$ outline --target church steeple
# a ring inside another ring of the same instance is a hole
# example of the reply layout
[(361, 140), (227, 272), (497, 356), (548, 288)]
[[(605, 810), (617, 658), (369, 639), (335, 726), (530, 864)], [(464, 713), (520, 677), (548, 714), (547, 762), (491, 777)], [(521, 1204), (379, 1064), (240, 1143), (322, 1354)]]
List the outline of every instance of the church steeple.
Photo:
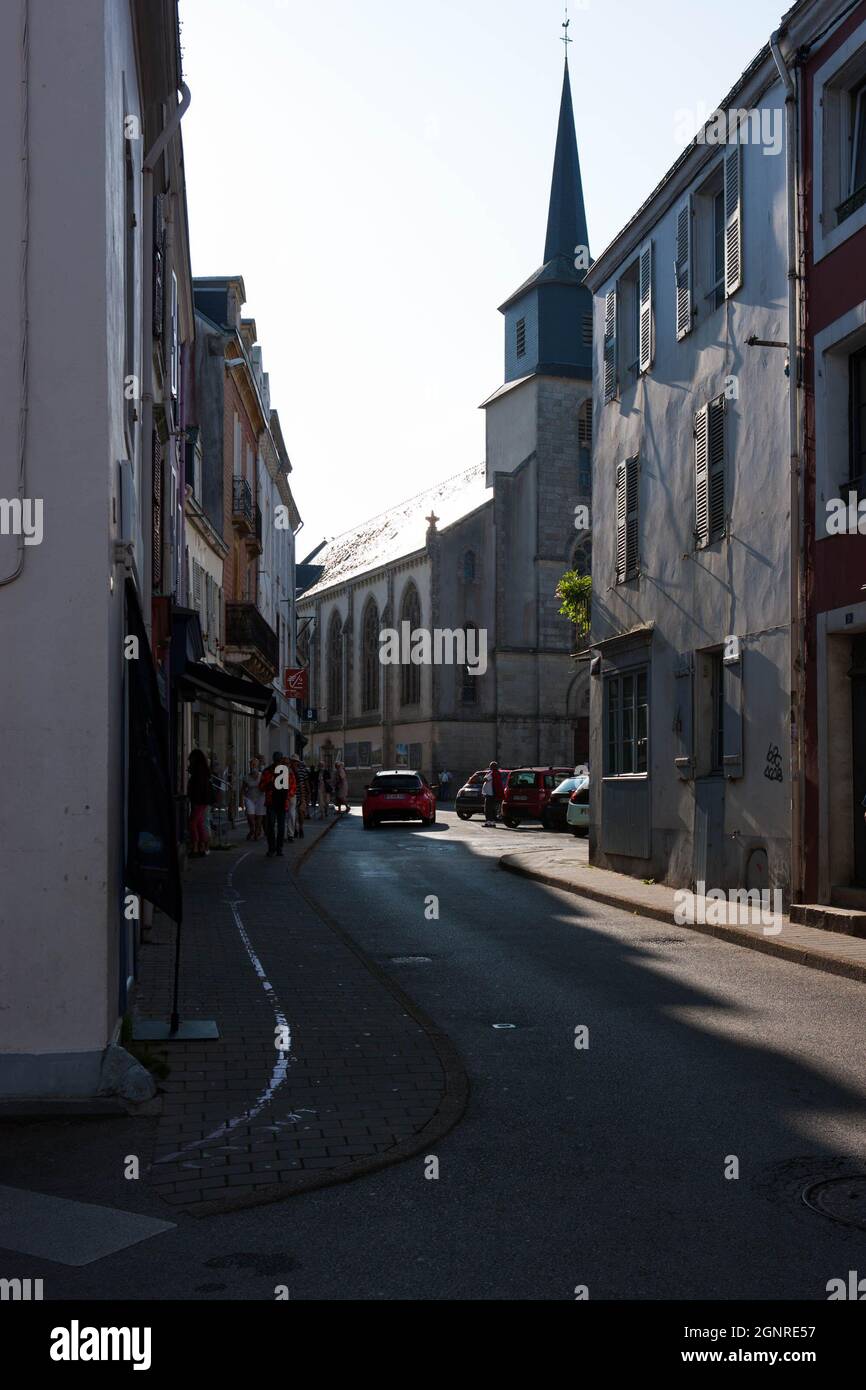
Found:
[[(591, 381), (592, 297), (583, 283), (588, 264), (588, 236), (572, 103), (568, 63), (566, 55), (551, 186), (543, 264), (499, 307), (506, 319), (505, 383), (533, 374), (575, 377)], [(565, 24), (565, 41), (570, 42)]]
[(586, 221), (572, 103), (568, 63), (566, 57), (552, 179), (544, 257), (545, 264), (561, 255), (574, 259), (575, 247), (588, 245)]

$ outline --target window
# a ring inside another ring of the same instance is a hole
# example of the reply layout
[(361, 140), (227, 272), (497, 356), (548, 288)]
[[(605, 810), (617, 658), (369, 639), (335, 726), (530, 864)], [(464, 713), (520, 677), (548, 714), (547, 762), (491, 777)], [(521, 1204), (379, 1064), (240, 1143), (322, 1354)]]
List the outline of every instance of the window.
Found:
[(725, 297), (725, 200), (723, 190), (719, 190), (713, 197), (712, 250), (713, 254), (712, 275), (713, 279), (711, 293), (715, 307), (720, 307)]
[(604, 399), (606, 404), (617, 397), (618, 385), (617, 324), (617, 289), (606, 292), (605, 298), (604, 319), (603, 378)]
[(633, 457), (617, 465), (616, 482), (617, 569), (617, 582), (621, 583), (637, 575), (639, 563), (638, 547), (639, 533), (639, 458)]
[(463, 577), (465, 582), (471, 582), (475, 580), (476, 576), (476, 560), (475, 553), (471, 550), (467, 550), (464, 555), (463, 562)]
[(620, 356), (618, 376), (621, 385), (636, 379), (639, 372), (640, 306), (639, 293), (639, 263), (636, 259), (620, 277), (617, 284), (617, 296), (619, 312), (619, 348)]
[(592, 552), (592, 540), (588, 537), (577, 541), (574, 548), (571, 567), (576, 571), (579, 576), (584, 577), (591, 575)]
[(342, 634), (342, 626), (339, 613), (335, 611), (331, 617), (328, 630), (326, 662), (327, 660), (328, 719), (340, 718), (343, 708)]
[[(404, 706), (420, 704), (421, 696), (421, 669), (419, 665), (409, 662), (401, 666), (401, 702)], [(410, 582), (404, 593), (401, 609), (401, 622), (408, 622), (411, 635), (420, 627), (421, 620), (420, 601), (414, 584)]]
[(866, 476), (866, 348), (852, 354), (849, 360), (850, 400), (850, 449), (849, 476), (851, 481), (856, 481)]
[(355, 743), (346, 743), (344, 751), (344, 764), (347, 769), (355, 769), (358, 765), (358, 745)]
[[(475, 705), (477, 701), (478, 682), (480, 678), (477, 674), (473, 675), (468, 664), (461, 669), (460, 701), (462, 705)], [(470, 622), (464, 625), (464, 631), (466, 635), (466, 651), (478, 652), (479, 649), (476, 636), (470, 639), (470, 633), (478, 632), (475, 623)]]
[(586, 400), (581, 404), (578, 414), (578, 488), (581, 495), (590, 495), (592, 490), (591, 448), (592, 442), (592, 400)]
[(421, 744), (411, 744), (409, 747), (409, 765), (412, 770), (416, 771), (420, 771), (423, 758), (423, 748)]
[(724, 689), (722, 652), (711, 654), (711, 698), (712, 702), (711, 725), (710, 768), (712, 773), (721, 773), (723, 769), (724, 749)]
[(170, 289), (170, 388), (172, 397), (177, 401), (179, 386), (179, 343), (178, 320), (178, 284), (176, 275), (172, 270)]
[(696, 516), (695, 529), (696, 545), (701, 548), (725, 536), (727, 522), (725, 471), (725, 396), (720, 396), (701, 409), (695, 416), (695, 494)]
[(860, 23), (835, 50), (815, 75), (813, 93), (814, 115), (812, 159), (815, 171), (813, 223), (816, 261), (829, 253), (842, 242), (866, 225), (866, 24)]
[(516, 356), (519, 358), (524, 356), (526, 351), (526, 321), (524, 317), (516, 321)]
[(362, 711), (374, 711), (378, 709), (380, 698), (380, 664), (379, 635), (380, 627), (378, 610), (374, 599), (369, 599), (365, 608), (362, 626)]
[[(404, 743), (397, 743), (395, 750), (395, 768), (409, 768), (409, 745)], [(403, 785), (402, 781), (395, 784), (395, 789)]]
[(371, 765), (371, 755), (372, 747), (370, 742), (358, 742), (358, 768), (369, 768)]
[(646, 774), (648, 769), (648, 668), (643, 668), (634, 672), (609, 676), (605, 683), (605, 732), (606, 761), (605, 776)]

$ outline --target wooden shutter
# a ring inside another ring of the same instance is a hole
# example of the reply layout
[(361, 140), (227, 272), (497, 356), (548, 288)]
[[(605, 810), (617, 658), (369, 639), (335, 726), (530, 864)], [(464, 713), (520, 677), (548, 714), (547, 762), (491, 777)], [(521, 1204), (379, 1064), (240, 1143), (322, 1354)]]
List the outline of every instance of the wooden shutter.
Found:
[(617, 309), (617, 292), (613, 290), (607, 293), (605, 297), (604, 355), (603, 363), (604, 399), (606, 403), (615, 398), (617, 387), (617, 365), (616, 356), (617, 352), (616, 331)]
[(639, 459), (635, 457), (626, 461), (626, 576), (630, 575), (637, 571), (639, 564), (639, 521), (638, 517), (639, 505)]
[(617, 552), (616, 573), (618, 582), (624, 581), (627, 571), (627, 536), (626, 483), (627, 463), (617, 464), (616, 477), (616, 508)]
[(738, 143), (724, 158), (725, 229), (725, 296), (731, 296), (742, 284), (742, 147)]
[(721, 396), (708, 405), (708, 490), (709, 531), (711, 539), (716, 539), (724, 534), (726, 526), (725, 467), (725, 398)]
[(641, 249), (639, 259), (639, 370), (643, 373), (651, 368), (653, 357), (653, 315), (652, 286), (653, 266), (652, 241), (648, 241)]
[(708, 421), (708, 407), (704, 406), (695, 415), (694, 435), (695, 493), (695, 530), (696, 546), (701, 547), (707, 545), (710, 537), (709, 516)]
[(154, 592), (160, 592), (162, 585), (162, 540), (163, 536), (162, 509), (163, 490), (162, 483), (162, 447), (158, 432), (154, 429), (152, 439), (152, 586)]
[(201, 587), (202, 569), (198, 562), (193, 561), (193, 606), (201, 619), (202, 615), (202, 604)]
[(694, 666), (692, 653), (685, 653), (677, 663), (674, 673), (674, 711), (673, 729), (675, 737), (675, 765), (680, 779), (690, 779), (694, 774), (693, 719), (693, 700)]
[(166, 231), (165, 222), (165, 195), (157, 194), (154, 198), (153, 227), (153, 298), (152, 329), (154, 337), (161, 339), (164, 331), (164, 294)]
[(735, 658), (723, 659), (723, 770), (725, 778), (734, 779), (743, 777), (743, 676), (742, 654)]
[(692, 288), (692, 199), (691, 194), (678, 210), (676, 218), (676, 249), (675, 272), (676, 308), (676, 326), (677, 340), (681, 339), (691, 331), (693, 323)]

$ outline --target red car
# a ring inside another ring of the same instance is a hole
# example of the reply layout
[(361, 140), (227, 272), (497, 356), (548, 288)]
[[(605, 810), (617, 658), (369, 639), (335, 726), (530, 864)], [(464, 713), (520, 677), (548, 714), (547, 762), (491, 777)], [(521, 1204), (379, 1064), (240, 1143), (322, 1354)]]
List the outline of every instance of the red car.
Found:
[(564, 779), (573, 776), (573, 767), (532, 767), (512, 770), (509, 776), (502, 805), (502, 820), (507, 827), (514, 829), (523, 821), (541, 821), (552, 793)]
[(395, 820), (420, 819), (425, 826), (433, 825), (436, 821), (436, 800), (433, 791), (421, 774), (406, 769), (379, 772), (365, 790), (365, 796), (362, 807), (363, 825), (365, 830), (373, 829), (383, 821)]

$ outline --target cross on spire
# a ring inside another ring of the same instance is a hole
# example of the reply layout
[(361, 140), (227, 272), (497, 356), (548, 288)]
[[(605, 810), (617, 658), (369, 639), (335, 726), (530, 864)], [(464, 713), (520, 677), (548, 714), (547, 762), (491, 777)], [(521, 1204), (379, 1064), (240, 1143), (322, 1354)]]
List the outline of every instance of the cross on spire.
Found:
[(436, 524), (440, 518), (436, 516), (434, 511), (431, 508), (431, 514), (424, 519), (428, 522), (429, 529), (435, 529)]

